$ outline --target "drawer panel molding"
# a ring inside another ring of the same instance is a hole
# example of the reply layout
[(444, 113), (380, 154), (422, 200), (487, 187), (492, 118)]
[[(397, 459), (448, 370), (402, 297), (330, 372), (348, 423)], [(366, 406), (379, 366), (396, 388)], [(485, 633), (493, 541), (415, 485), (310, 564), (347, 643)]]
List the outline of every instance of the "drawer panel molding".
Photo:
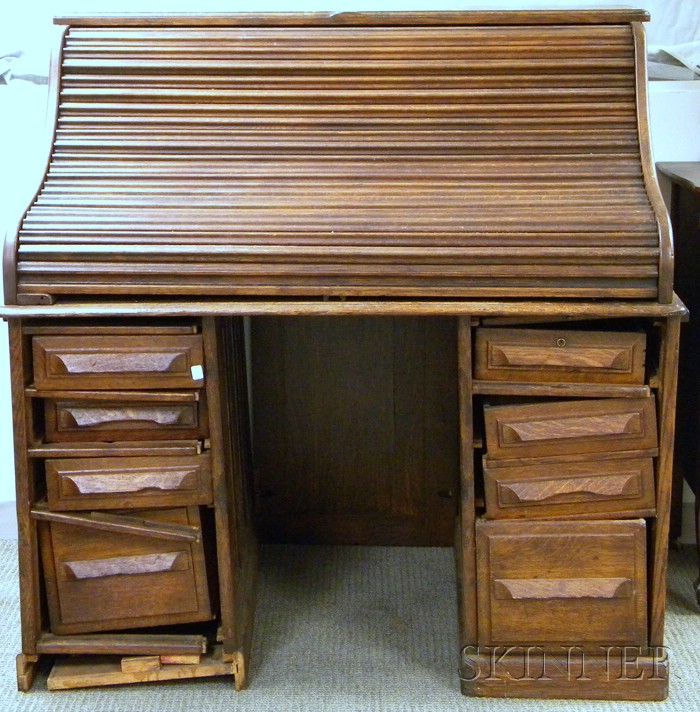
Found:
[(126, 508), (134, 506), (166, 506), (210, 503), (212, 499), (211, 470), (209, 454), (187, 457), (113, 457), (46, 460), (46, 469), (48, 502), (51, 509), (59, 510), (103, 508)]
[(489, 459), (532, 458), (559, 455), (654, 450), (657, 446), (657, 432), (654, 399), (650, 398), (626, 398), (580, 401), (566, 401), (520, 405), (488, 406), (484, 409), (487, 451)]
[(36, 387), (56, 390), (73, 388), (103, 390), (114, 390), (128, 388), (195, 388), (202, 379), (194, 377), (203, 374), (203, 353), (201, 336), (169, 335), (138, 336), (118, 335), (114, 336), (46, 336), (33, 338), (34, 379)]
[(123, 440), (167, 439), (182, 438), (195, 439), (206, 435), (206, 418), (200, 416), (200, 411), (203, 407), (201, 402), (120, 402), (109, 402), (107, 393), (105, 401), (78, 401), (46, 400), (46, 439), (50, 442), (104, 440), (108, 441)]
[(579, 383), (638, 384), (644, 383), (645, 369), (646, 336), (642, 333), (628, 332), (596, 332), (550, 329), (525, 329), (481, 328), (476, 333), (475, 378), (496, 381)]

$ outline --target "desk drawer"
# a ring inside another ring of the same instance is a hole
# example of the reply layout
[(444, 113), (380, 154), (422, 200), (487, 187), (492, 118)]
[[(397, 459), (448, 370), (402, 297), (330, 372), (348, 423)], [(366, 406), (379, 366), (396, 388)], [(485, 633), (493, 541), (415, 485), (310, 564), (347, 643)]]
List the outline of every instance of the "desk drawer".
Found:
[(646, 587), (646, 533), (644, 520), (522, 522), (481, 520), (477, 524), (479, 631), (479, 645), (533, 644), (556, 649), (561, 645), (646, 645), (647, 634)]
[(211, 503), (212, 497), (210, 458), (208, 454), (194, 456), (172, 457), (122, 457), (51, 459), (46, 461), (47, 491), (49, 508), (56, 511), (142, 507), (169, 507)]
[[(40, 525), (40, 537), (52, 633), (66, 634), (151, 626), (207, 620), (212, 617), (201, 537), (195, 542), (174, 540), (89, 528), (74, 524), (42, 521)], [(167, 523), (201, 528), (198, 507), (133, 511), (147, 523)]]
[(560, 455), (630, 451), (650, 451), (658, 446), (654, 398), (622, 398), (614, 399), (560, 402), (484, 407), (487, 452), (489, 459), (534, 458)]
[(108, 441), (194, 439), (206, 436), (207, 420), (203, 404), (193, 396), (191, 401), (176, 401), (151, 399), (146, 401), (120, 401), (110, 402), (106, 393), (105, 400), (46, 400), (46, 440), (50, 442), (73, 441)]
[(118, 390), (173, 388), (192, 388), (201, 383), (203, 359), (202, 338), (198, 335), (163, 335), (141, 336), (116, 335), (112, 336), (42, 336), (33, 338), (34, 383), (36, 387), (45, 389)]
[(642, 333), (482, 328), (476, 331), (475, 378), (485, 380), (531, 382), (635, 384), (644, 383), (646, 337)]
[(651, 458), (587, 459), (583, 461), (508, 467), (492, 467), (487, 458), (484, 462), (484, 480), (487, 517), (496, 519), (529, 517), (534, 518), (577, 516), (591, 518), (609, 513), (626, 513), (630, 516), (653, 516), (655, 504), (653, 462)]

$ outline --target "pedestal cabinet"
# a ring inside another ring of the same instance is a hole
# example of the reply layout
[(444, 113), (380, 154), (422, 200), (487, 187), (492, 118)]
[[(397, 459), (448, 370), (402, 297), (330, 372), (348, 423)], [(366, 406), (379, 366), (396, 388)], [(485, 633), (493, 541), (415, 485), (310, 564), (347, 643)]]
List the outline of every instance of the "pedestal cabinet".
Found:
[(401, 13), (59, 18), (52, 72), (49, 159), (38, 189), (8, 231), (4, 253), (5, 317), (10, 323), (22, 624), (18, 685), (28, 691), (41, 656), (56, 656), (50, 689), (224, 675), (245, 686), (253, 627), (257, 540), (359, 544), (452, 545), (457, 559), (461, 691), (476, 696), (664, 699), (669, 685), (663, 634), (678, 342), (685, 306), (673, 295), (671, 234), (649, 157), (642, 10), (584, 12)]

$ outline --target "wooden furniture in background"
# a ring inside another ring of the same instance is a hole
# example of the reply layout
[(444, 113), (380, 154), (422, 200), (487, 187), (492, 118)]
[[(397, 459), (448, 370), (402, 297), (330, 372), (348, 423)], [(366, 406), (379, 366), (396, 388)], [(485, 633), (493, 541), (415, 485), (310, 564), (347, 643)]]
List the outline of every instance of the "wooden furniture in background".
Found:
[[(224, 674), (245, 685), (251, 640), (257, 529), (263, 540), (377, 544), (456, 544), (462, 689), (468, 695), (662, 700), (668, 692), (668, 663), (662, 651), (678, 338), (685, 307), (673, 294), (670, 231), (649, 156), (642, 10), (583, 12), (408, 13), (59, 18), (46, 172), (28, 207), (9, 230), (4, 252), (4, 282), (12, 361), (22, 622), (18, 685), (28, 690), (40, 655), (59, 655), (48, 685), (53, 689)], [(523, 678), (523, 666), (540, 662), (549, 673)]]
[[(698, 282), (698, 267), (700, 263), (700, 162), (664, 162), (657, 164), (658, 171), (671, 181), (671, 203), (670, 214), (674, 232), (675, 268), (675, 280), (677, 291), (694, 315), (700, 314), (700, 286)], [(698, 503), (700, 495), (700, 377), (697, 365), (697, 359), (700, 352), (700, 327), (694, 317), (683, 330), (680, 347), (678, 408), (679, 414), (676, 444), (676, 463), (677, 473), (674, 518), (678, 524), (677, 537), (680, 533), (683, 478), (687, 481), (696, 494), (696, 536), (699, 556), (700, 552), (700, 508)], [(700, 605), (700, 572), (695, 584), (696, 596)]]

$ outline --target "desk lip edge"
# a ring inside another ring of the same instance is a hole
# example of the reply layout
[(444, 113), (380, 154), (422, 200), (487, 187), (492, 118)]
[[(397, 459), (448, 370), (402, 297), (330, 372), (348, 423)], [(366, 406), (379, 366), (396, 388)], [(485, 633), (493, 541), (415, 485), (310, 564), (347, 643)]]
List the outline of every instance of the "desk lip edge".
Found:
[(686, 321), (689, 311), (676, 294), (670, 303), (643, 301), (519, 301), (507, 302), (488, 300), (381, 301), (377, 300), (300, 300), (278, 301), (274, 300), (172, 301), (155, 301), (151, 302), (131, 301), (100, 303), (57, 303), (53, 305), (0, 305), (0, 319), (43, 317), (48, 318), (83, 317), (165, 317), (188, 316), (262, 316), (266, 315), (293, 316), (411, 316), (511, 316), (515, 315), (559, 318), (574, 321), (577, 317), (590, 316), (608, 318), (628, 316), (668, 317), (678, 316)]

